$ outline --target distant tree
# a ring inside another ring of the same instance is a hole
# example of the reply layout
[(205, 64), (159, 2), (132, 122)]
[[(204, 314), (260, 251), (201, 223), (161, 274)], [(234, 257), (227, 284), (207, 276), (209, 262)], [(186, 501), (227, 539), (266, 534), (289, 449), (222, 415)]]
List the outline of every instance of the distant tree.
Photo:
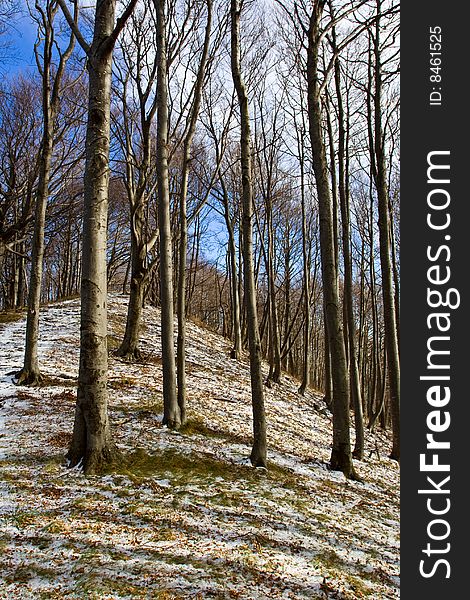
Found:
[(4, 308), (15, 308), (18, 304), (18, 289), (23, 276), (21, 265), (25, 257), (24, 246), (33, 217), (35, 193), (39, 168), (39, 149), (41, 136), (40, 91), (36, 82), (19, 75), (13, 80), (7, 79), (0, 88), (0, 273), (1, 301)]

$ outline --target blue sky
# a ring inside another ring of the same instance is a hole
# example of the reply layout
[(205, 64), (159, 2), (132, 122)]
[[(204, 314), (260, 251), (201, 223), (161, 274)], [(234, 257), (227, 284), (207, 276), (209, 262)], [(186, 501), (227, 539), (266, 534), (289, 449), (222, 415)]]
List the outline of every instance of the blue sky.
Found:
[(11, 46), (8, 52), (8, 57), (2, 65), (2, 72), (13, 75), (18, 72), (30, 68), (35, 68), (33, 48), (36, 37), (36, 27), (27, 11), (26, 5), (22, 2), (22, 14), (18, 15), (11, 27), (9, 33), (10, 42)]

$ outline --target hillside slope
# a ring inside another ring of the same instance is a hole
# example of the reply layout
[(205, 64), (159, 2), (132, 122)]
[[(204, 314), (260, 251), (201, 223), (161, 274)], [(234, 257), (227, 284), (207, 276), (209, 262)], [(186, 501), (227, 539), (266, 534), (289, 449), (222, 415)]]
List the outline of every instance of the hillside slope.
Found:
[[(21, 366), (24, 337), (24, 320), (0, 326), (0, 598), (159, 598), (163, 599), (190, 598), (337, 598), (345, 600), (368, 597), (375, 600), (399, 597), (399, 470), (397, 464), (386, 458), (390, 446), (384, 436), (369, 438), (365, 461), (354, 463), (365, 482), (352, 482), (327, 469), (331, 438), (331, 420), (315, 394), (297, 395), (298, 383), (285, 375), (281, 384), (266, 390), (270, 468), (266, 474), (249, 466), (251, 416), (248, 362), (230, 361), (228, 340), (188, 323), (188, 384), (189, 426), (181, 433), (162, 428), (162, 390), (158, 310), (146, 308), (142, 347), (146, 364), (125, 364), (111, 355), (109, 377), (111, 422), (117, 444), (123, 452), (132, 455), (132, 465), (102, 478), (85, 478), (77, 469), (67, 469), (63, 462), (72, 427), (78, 359), (79, 303), (76, 299), (46, 307), (41, 318), (40, 362), (47, 377), (44, 388), (16, 388), (9, 373)], [(127, 298), (111, 295), (109, 310), (109, 346), (115, 346), (123, 333)]]

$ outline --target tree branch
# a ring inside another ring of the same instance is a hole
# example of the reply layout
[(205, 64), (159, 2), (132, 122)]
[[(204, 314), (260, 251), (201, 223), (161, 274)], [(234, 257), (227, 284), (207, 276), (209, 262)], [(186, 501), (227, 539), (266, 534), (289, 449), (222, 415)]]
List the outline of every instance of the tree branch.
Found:
[(90, 46), (85, 40), (82, 35), (80, 30), (76, 22), (68, 9), (67, 5), (65, 4), (65, 0), (57, 0), (58, 3), (66, 19), (78, 42), (84, 51), (87, 56), (90, 56)]

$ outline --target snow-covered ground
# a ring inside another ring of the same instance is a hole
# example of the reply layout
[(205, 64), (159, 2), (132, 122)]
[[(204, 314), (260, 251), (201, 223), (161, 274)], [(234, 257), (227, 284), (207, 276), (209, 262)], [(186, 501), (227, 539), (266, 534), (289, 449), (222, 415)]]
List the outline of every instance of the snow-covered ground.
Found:
[[(109, 380), (111, 421), (117, 446), (132, 459), (117, 473), (87, 479), (77, 470), (66, 469), (64, 458), (72, 427), (78, 359), (79, 303), (75, 300), (49, 306), (42, 312), (40, 358), (47, 384), (40, 388), (15, 387), (9, 373), (21, 367), (24, 338), (24, 320), (0, 326), (0, 598), (86, 598), (97, 599), (134, 598), (182, 599), (229, 598), (254, 599), (277, 598), (386, 599), (399, 597), (399, 468), (387, 458), (390, 443), (382, 433), (368, 437), (366, 460), (355, 465), (364, 482), (348, 482), (342, 474), (327, 470), (331, 439), (331, 418), (320, 410), (323, 402), (312, 392), (301, 398), (296, 392), (299, 383), (285, 375), (282, 383), (266, 390), (270, 468), (267, 473), (249, 467), (251, 421), (248, 362), (230, 361), (228, 340), (188, 323), (188, 398), (190, 425), (184, 433), (171, 432), (161, 426), (162, 392), (159, 311), (146, 308), (142, 347), (147, 362), (130, 365), (110, 356)], [(109, 298), (109, 346), (114, 347), (122, 336), (127, 298), (115, 295)]]

